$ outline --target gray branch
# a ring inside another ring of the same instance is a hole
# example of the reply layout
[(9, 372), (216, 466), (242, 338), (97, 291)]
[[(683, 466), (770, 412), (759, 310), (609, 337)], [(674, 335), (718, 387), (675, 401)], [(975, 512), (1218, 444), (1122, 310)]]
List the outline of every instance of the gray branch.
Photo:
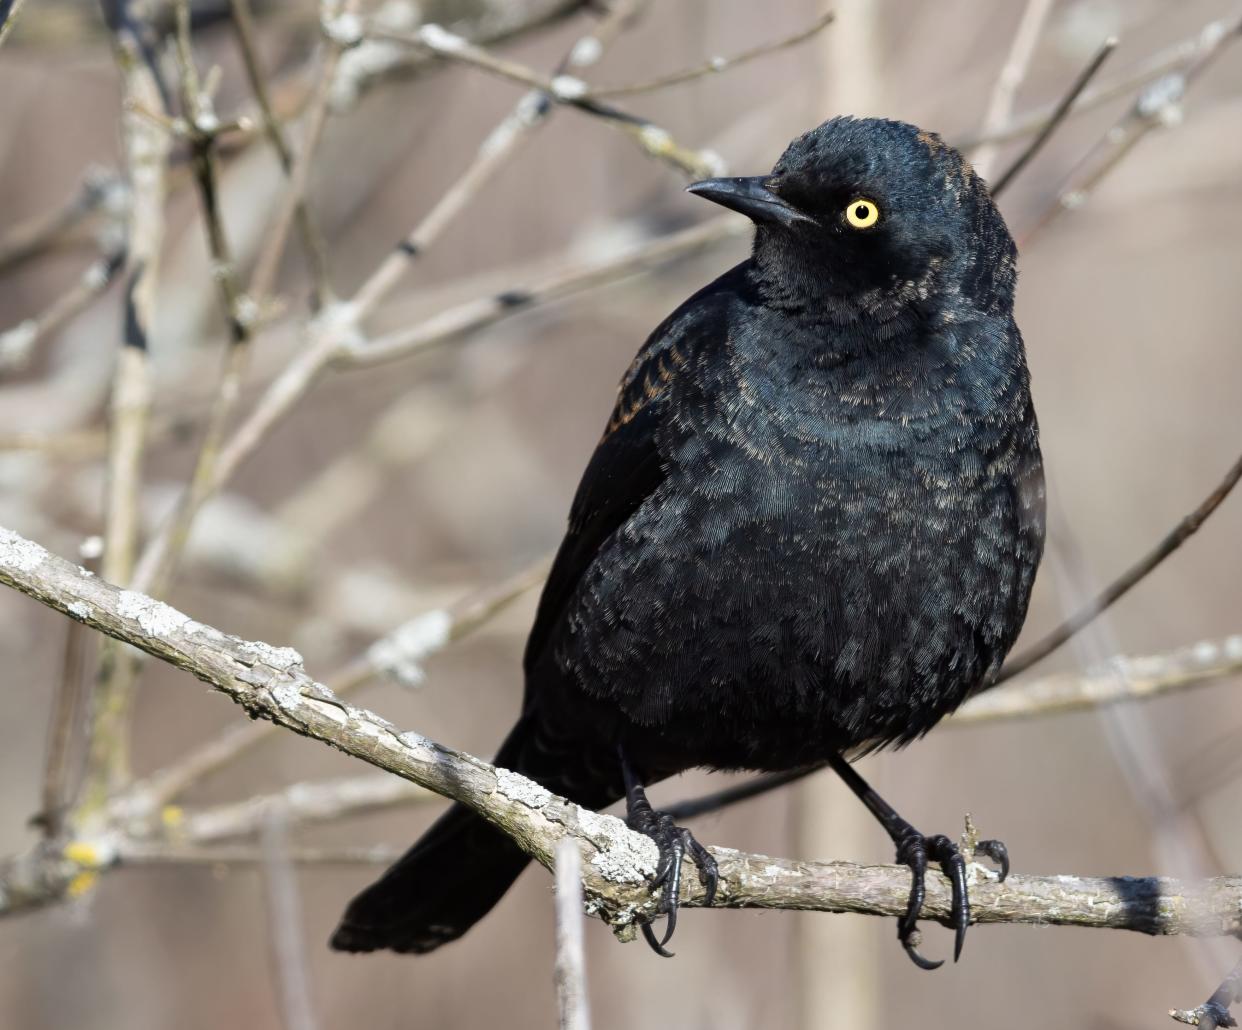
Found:
[[(527, 778), (397, 728), (369, 710), (347, 704), (305, 673), (297, 651), (227, 635), (153, 599), (117, 587), (8, 530), (0, 529), (0, 582), (80, 621), (188, 672), (231, 698), (254, 717), (267, 719), (471, 807), (512, 838), (531, 856), (551, 870), (560, 839), (572, 838), (581, 853), (587, 911), (611, 924), (622, 937), (632, 936), (635, 923), (656, 915), (648, 884), (657, 863), (655, 844), (614, 817), (591, 812), (556, 796)], [(1002, 885), (984, 867), (971, 865), (973, 914), (977, 922), (1048, 924), (1127, 929), (1151, 934), (1242, 935), (1242, 877), (1220, 877), (1191, 883), (1165, 878), (1012, 876)], [(814, 910), (896, 916), (905, 910), (910, 873), (902, 867), (792, 861), (714, 847), (721, 875), (717, 906)], [(0, 862), (0, 913), (61, 899), (84, 869), (103, 868), (120, 858), (117, 842), (102, 834), (99, 840), (77, 840)], [(929, 874), (925, 919), (948, 923), (951, 897), (945, 879)], [(703, 889), (689, 869), (681, 886), (688, 905), (702, 904)]]

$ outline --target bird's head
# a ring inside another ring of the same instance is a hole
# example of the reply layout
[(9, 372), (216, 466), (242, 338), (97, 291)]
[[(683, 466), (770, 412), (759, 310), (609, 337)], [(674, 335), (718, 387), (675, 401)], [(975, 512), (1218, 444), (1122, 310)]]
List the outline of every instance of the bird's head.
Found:
[(946, 287), (981, 310), (1007, 310), (1012, 304), (1016, 248), (986, 186), (960, 154), (935, 135), (903, 122), (837, 117), (792, 141), (768, 176), (710, 179), (690, 185), (689, 192), (745, 214), (756, 223), (755, 259), (772, 277), (808, 299), (821, 295), (834, 299), (861, 298), (864, 304), (901, 296), (916, 300), (932, 291), (943, 296)]

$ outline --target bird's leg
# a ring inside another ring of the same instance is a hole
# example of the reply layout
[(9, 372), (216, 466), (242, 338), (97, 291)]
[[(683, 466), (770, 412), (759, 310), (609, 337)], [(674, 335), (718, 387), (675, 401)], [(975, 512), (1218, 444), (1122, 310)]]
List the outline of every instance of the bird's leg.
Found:
[[(905, 820), (869, 786), (845, 759), (838, 755), (828, 763), (885, 828), (896, 847), (896, 860), (912, 870), (912, 882), (906, 913), (898, 920), (898, 937), (910, 958), (921, 968), (930, 970), (940, 967), (944, 962), (927, 960), (917, 950), (916, 924), (925, 898), (925, 874), (929, 860), (938, 863), (952, 886), (952, 921), (955, 932), (954, 960), (959, 957), (970, 920), (969, 900), (965, 880), (965, 862), (957, 844), (945, 835), (924, 836)], [(998, 840), (979, 841), (975, 850), (988, 856), (1000, 866), (1000, 880), (1004, 881), (1010, 868), (1006, 846)]]
[(620, 759), (625, 783), (627, 810), (626, 821), (630, 828), (651, 838), (657, 845), (660, 857), (652, 890), (663, 888), (657, 911), (668, 916), (663, 938), (657, 939), (650, 922), (641, 923), (641, 928), (645, 939), (652, 949), (665, 958), (673, 956), (665, 947), (675, 931), (680, 900), (680, 878), (683, 861), (687, 853), (698, 869), (700, 881), (705, 887), (705, 906), (713, 904), (718, 882), (717, 862), (687, 829), (677, 826), (670, 815), (654, 810), (647, 799), (644, 788), (621, 750)]

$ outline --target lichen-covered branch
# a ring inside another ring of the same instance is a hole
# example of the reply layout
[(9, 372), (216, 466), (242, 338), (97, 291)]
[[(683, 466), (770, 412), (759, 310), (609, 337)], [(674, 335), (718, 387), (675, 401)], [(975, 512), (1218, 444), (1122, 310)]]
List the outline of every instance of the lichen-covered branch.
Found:
[[(529, 779), (397, 728), (373, 712), (347, 704), (307, 674), (296, 651), (226, 635), (156, 600), (113, 585), (11, 531), (0, 529), (0, 581), (79, 621), (188, 672), (225, 694), (255, 717), (267, 719), (467, 805), (497, 826), (544, 866), (553, 868), (558, 841), (571, 836), (581, 852), (588, 909), (624, 932), (655, 913), (648, 885), (658, 860), (654, 843), (616, 818), (591, 812), (557, 797)], [(1102, 878), (1015, 876), (1000, 885), (986, 869), (973, 867), (973, 915), (977, 922), (1009, 922), (1119, 928), (1154, 934), (1242, 935), (1242, 877), (1220, 877), (1190, 884), (1165, 878)], [(714, 848), (721, 875), (718, 906), (786, 908), (895, 916), (905, 911), (909, 872), (899, 867), (793, 861)], [(0, 863), (0, 912), (60, 897), (73, 881), (60, 867), (105, 866), (120, 853), (103, 842), (75, 841), (58, 853), (45, 852)], [(929, 876), (925, 919), (949, 921), (950, 896), (945, 880)], [(701, 904), (704, 890), (688, 869), (682, 887), (689, 904)], [(38, 863), (50, 853), (54, 876)]]

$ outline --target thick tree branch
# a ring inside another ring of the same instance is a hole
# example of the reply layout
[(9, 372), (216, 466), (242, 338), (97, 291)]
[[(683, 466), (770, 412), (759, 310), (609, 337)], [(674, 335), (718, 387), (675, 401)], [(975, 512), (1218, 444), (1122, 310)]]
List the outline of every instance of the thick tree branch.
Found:
[[(12, 532), (0, 528), (0, 582), (194, 675), (244, 707), (253, 717), (268, 719), (470, 806), (509, 835), (544, 867), (553, 868), (557, 841), (572, 836), (582, 854), (588, 910), (630, 935), (635, 922), (655, 915), (647, 884), (657, 860), (655, 845), (616, 818), (581, 809), (526, 778), (397, 728), (372, 712), (349, 705), (306, 674), (296, 651), (226, 635), (160, 602), (113, 585)], [(1111, 927), (1156, 934), (1242, 935), (1242, 877), (1221, 877), (1190, 884), (1165, 878), (1098, 878), (1014, 876), (998, 885), (988, 871), (976, 866), (972, 898), (976, 921)], [(900, 867), (801, 862), (714, 848), (722, 877), (717, 904), (724, 907), (788, 908), (895, 916), (905, 910), (909, 873)], [(79, 878), (118, 860), (118, 848), (104, 836), (98, 841), (72, 841), (58, 853), (45, 846), (32, 854), (0, 862), (0, 913), (61, 898)], [(925, 919), (949, 921), (950, 896), (942, 877), (929, 877)], [(701, 904), (704, 890), (688, 869), (682, 891), (689, 904)]]

